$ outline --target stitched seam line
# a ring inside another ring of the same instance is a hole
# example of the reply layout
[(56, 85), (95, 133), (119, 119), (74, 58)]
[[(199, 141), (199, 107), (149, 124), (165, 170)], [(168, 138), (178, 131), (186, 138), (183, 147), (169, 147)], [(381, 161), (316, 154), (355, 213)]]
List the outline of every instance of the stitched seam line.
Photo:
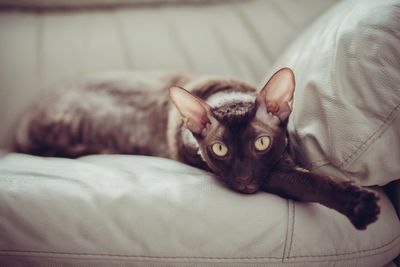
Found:
[(398, 104), (389, 114), (385, 119), (384, 117), (384, 122), (363, 142), (360, 144), (358, 148), (357, 148), (341, 161), (336, 163), (336, 164), (330, 160), (326, 159), (319, 159), (311, 162), (307, 165), (311, 168), (318, 168), (328, 164), (332, 164), (334, 166), (338, 168), (344, 167), (347, 163), (348, 165), (352, 159), (357, 159), (353, 157), (360, 156), (362, 152), (362, 151), (366, 150), (373, 142), (372, 139), (378, 135), (383, 134), (385, 130), (391, 123), (396, 116), (396, 111), (400, 111), (400, 104)]
[(56, 252), (48, 251), (44, 252), (38, 251), (27, 251), (5, 250), (0, 250), (0, 253), (12, 253), (10, 254), (0, 254), (0, 256), (13, 256), (14, 254), (21, 253), (41, 254), (44, 255), (48, 254), (51, 255), (58, 255), (81, 256), (102, 256), (120, 258), (132, 258), (155, 259), (193, 259), (216, 260), (253, 260), (272, 259), (281, 260), (281, 257), (223, 257), (217, 257), (185, 256), (156, 256), (134, 255), (125, 255), (100, 253), (96, 254), (92, 253), (83, 253), (61, 252)]
[(288, 239), (289, 228), (289, 224), (290, 208), (290, 204), (289, 199), (286, 200), (287, 206), (287, 210), (286, 225), (286, 229), (284, 245), (283, 253), (282, 258), (282, 262), (284, 262), (284, 259), (286, 255), (286, 251)]
[[(28, 251), (6, 250), (0, 250), (0, 253), (21, 253), (44, 254), (52, 254), (78, 256), (107, 256), (117, 258), (132, 258), (155, 259), (192, 259), (215, 260), (245, 260), (276, 259), (281, 260), (281, 257), (240, 257), (236, 258), (220, 257), (192, 257), (178, 256), (174, 257), (154, 256), (125, 255), (111, 254), (104, 254), (82, 253), (56, 252), (49, 252), (51, 251), (44, 252)], [(391, 245), (400, 239), (400, 235), (385, 244), (376, 248), (357, 251), (355, 252), (341, 253), (325, 255), (310, 255), (292, 256), (287, 259), (302, 258), (308, 258), (306, 257), (315, 258), (322, 257), (343, 256), (347, 256), (365, 253), (368, 252), (376, 251)], [(16, 256), (14, 255), (4, 255), (4, 254), (0, 256)], [(394, 246), (392, 246), (387, 249), (389, 250)], [(368, 256), (367, 254), (363, 256)]]
[(390, 124), (396, 116), (395, 116), (400, 107), (399, 103), (389, 114), (384, 120), (384, 121), (379, 128), (370, 135), (357, 149), (349, 154), (343, 161), (338, 163), (337, 165), (338, 167), (342, 167), (350, 162), (354, 157), (358, 156), (367, 148), (373, 143), (372, 139), (379, 134), (382, 134), (385, 130)]
[[(365, 253), (379, 250), (391, 245), (400, 239), (400, 235), (395, 238), (387, 243), (378, 247), (371, 249), (360, 250), (355, 252), (338, 253), (334, 254), (318, 255), (304, 255), (288, 257), (291, 259), (296, 258), (304, 258), (311, 257), (309, 258), (323, 257), (342, 256), (348, 256), (357, 254), (361, 254)], [(388, 248), (388, 250), (392, 248), (395, 244), (393, 246)]]
[(291, 201), (293, 209), (292, 216), (291, 235), (291, 239), (288, 253), (287, 257), (290, 258), (291, 251), (293, 242), (294, 231), (295, 219), (295, 202), (293, 201)]

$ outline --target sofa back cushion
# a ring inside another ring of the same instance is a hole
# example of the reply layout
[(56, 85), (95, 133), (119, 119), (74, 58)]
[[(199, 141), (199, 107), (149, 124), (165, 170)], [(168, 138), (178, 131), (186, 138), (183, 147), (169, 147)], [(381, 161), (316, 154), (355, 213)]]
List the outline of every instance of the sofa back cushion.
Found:
[(400, 89), (400, 2), (392, 0), (374, 1), (376, 0), (358, 1), (349, 0), (341, 3), (313, 24), (287, 51), (277, 63), (275, 69), (285, 66), (292, 67), (297, 75), (297, 86), (295, 95), (294, 108), (289, 127), (291, 142), (291, 148), (298, 162), (312, 170), (357, 180), (364, 185), (383, 185), (400, 177)]
[[(150, 5), (169, 4), (185, 3), (194, 4), (200, 4), (206, 2), (210, 3), (215, 2), (220, 2), (224, 0), (56, 0), (58, 1), (50, 0), (19, 0), (15, 1), (11, 0), (0, 0), (0, 7), (7, 7), (30, 8), (40, 9), (55, 8), (70, 8), (93, 7), (118, 6), (125, 5), (139, 5), (146, 6)], [(235, 1), (237, 0), (230, 0)]]

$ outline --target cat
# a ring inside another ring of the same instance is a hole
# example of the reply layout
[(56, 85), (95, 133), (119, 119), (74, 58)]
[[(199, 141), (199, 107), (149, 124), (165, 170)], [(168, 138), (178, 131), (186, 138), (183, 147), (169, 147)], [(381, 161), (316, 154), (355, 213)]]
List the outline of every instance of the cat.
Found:
[(287, 124), (292, 111), (295, 86), (295, 77), (292, 69), (284, 68), (277, 71), (259, 92), (251, 85), (236, 80), (181, 74), (155, 73), (113, 73), (89, 78), (78, 84), (44, 97), (24, 115), (16, 134), (15, 143), (15, 151), (43, 156), (58, 156), (75, 158), (83, 155), (104, 153), (137, 154), (170, 158), (211, 172), (230, 188), (243, 194), (251, 194), (261, 190), (299, 201), (316, 202), (333, 209), (345, 215), (356, 228), (361, 230), (377, 220), (380, 210), (378, 203), (378, 194), (371, 190), (361, 187), (350, 181), (342, 181), (332, 177), (314, 173), (299, 167), (294, 163), (288, 150)]

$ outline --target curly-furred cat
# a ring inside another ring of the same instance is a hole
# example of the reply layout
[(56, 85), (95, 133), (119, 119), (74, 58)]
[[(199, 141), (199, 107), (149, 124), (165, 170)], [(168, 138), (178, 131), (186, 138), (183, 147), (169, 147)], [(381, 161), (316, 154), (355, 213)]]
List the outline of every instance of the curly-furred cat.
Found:
[(341, 181), (332, 177), (313, 173), (298, 167), (292, 160), (288, 151), (287, 124), (292, 110), (295, 85), (294, 73), (288, 68), (283, 68), (275, 73), (261, 90), (257, 91), (253, 86), (235, 80), (178, 74), (134, 73), (114, 73), (88, 78), (79, 84), (45, 96), (25, 114), (16, 135), (15, 144), (16, 151), (44, 156), (78, 157), (89, 154), (108, 153), (138, 154), (171, 158), (212, 172), (227, 185), (238, 192), (249, 194), (260, 190), (301, 201), (317, 202), (346, 215), (357, 229), (365, 229), (367, 225), (375, 221), (379, 213), (378, 196), (375, 192), (361, 187), (349, 181)]

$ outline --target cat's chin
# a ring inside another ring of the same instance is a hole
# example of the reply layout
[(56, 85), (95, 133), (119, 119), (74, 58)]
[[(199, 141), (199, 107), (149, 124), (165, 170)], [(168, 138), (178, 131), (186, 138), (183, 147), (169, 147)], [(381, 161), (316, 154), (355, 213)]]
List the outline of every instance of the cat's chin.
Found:
[(259, 186), (253, 185), (249, 184), (251, 185), (245, 185), (236, 187), (235, 189), (239, 192), (245, 194), (253, 194), (257, 192), (259, 188)]

